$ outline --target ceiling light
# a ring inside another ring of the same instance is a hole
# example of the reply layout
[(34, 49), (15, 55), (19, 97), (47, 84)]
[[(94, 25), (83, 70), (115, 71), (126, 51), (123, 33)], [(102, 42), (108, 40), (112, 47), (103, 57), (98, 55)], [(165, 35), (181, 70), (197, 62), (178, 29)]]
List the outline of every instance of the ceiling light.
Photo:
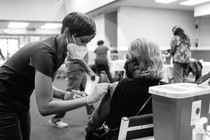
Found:
[(210, 0), (189, 0), (179, 3), (182, 5), (186, 5), (190, 6), (200, 4), (207, 2), (209, 2)]
[(61, 27), (63, 25), (60, 23), (47, 23), (44, 25), (40, 27), (43, 29), (56, 29)]
[(30, 23), (24, 22), (9, 22), (8, 28), (26, 28), (29, 24)]
[(165, 3), (166, 4), (171, 3), (176, 1), (178, 0), (155, 0), (155, 2), (160, 3)]

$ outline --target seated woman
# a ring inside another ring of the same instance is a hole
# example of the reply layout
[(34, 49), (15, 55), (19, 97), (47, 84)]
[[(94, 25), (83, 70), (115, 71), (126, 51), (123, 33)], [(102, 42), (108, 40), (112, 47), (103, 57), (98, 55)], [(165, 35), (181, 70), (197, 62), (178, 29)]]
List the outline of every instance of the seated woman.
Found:
[[(118, 134), (121, 120), (122, 117), (127, 116), (125, 117), (135, 116), (140, 109), (150, 96), (148, 92), (149, 87), (152, 86), (158, 85), (162, 77), (162, 73), (163, 63), (160, 49), (159, 49), (158, 45), (144, 38), (140, 38), (132, 41), (129, 47), (127, 55), (127, 59), (124, 66), (126, 73), (127, 77), (119, 81), (119, 83), (113, 83), (112, 86), (111, 91), (103, 97), (99, 105), (92, 115), (90, 119), (87, 124), (86, 131), (86, 137), (85, 135), (86, 140), (92, 140), (92, 132), (103, 125), (105, 123), (107, 127), (111, 130), (118, 130), (116, 131), (108, 131), (111, 132), (107, 134), (105, 140), (115, 140), (118, 138)], [(144, 108), (138, 115), (152, 113), (152, 103), (150, 99), (148, 103)]]

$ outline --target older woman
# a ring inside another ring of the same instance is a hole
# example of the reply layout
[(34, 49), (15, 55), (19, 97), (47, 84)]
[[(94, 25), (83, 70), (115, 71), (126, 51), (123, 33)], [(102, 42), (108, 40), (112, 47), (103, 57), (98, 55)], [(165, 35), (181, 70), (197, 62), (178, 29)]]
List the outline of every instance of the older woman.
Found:
[[(110, 94), (106, 94), (103, 98), (100, 104), (91, 117), (87, 124), (86, 131), (87, 132), (86, 136), (86, 140), (92, 139), (92, 132), (101, 126), (105, 122), (108, 128), (112, 130), (116, 128), (119, 128), (120, 124), (121, 118), (125, 116), (129, 117), (131, 116), (135, 116), (140, 109), (150, 96), (148, 92), (148, 87), (158, 85), (162, 76), (162, 71), (163, 63), (160, 50), (158, 45), (144, 38), (139, 38), (141, 39), (136, 39), (132, 41), (129, 47), (127, 55), (127, 59), (124, 67), (126, 71), (127, 78), (122, 79), (119, 83), (114, 83), (111, 90)], [(145, 114), (152, 113), (152, 104), (151, 99), (144, 108), (139, 114)], [(113, 133), (108, 133), (105, 138), (105, 139), (109, 140), (113, 140), (117, 139), (118, 135), (118, 130)]]

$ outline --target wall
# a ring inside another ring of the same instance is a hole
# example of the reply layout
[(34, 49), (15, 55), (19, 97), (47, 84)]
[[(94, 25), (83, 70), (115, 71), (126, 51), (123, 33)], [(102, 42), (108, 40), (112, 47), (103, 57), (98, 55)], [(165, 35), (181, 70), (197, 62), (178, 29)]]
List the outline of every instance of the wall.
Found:
[(110, 45), (109, 44), (110, 48), (112, 46), (113, 48), (117, 48), (118, 44), (117, 43), (117, 12), (113, 12), (111, 13), (105, 14), (105, 35), (108, 40), (108, 42)]
[(65, 4), (66, 6), (67, 13), (74, 11), (77, 11), (86, 13), (98, 8), (105, 5), (115, 1), (117, 0), (66, 0)]
[(97, 16), (93, 16), (93, 18), (96, 24), (96, 35), (87, 46), (88, 46), (89, 52), (89, 63), (91, 64), (95, 63), (94, 62), (95, 55), (93, 51), (94, 51), (97, 46), (97, 41), (100, 40), (104, 40), (104, 45), (110, 48), (110, 50), (112, 49), (111, 46), (111, 44), (113, 48), (118, 46), (117, 43), (117, 14), (116, 12), (112, 12), (112, 13), (96, 15)]
[(176, 25), (178, 25), (184, 29), (191, 39), (191, 41), (195, 40), (195, 19), (193, 16), (193, 11), (187, 11), (160, 9), (145, 8), (125, 7), (121, 7), (118, 11), (118, 44), (118, 49), (121, 50), (127, 50), (127, 47), (130, 41), (138, 37), (141, 37), (148, 38), (158, 43), (162, 50), (163, 49), (169, 49), (170, 47), (170, 42), (172, 35), (172, 28)]
[(37, 0), (13, 0), (1, 0), (0, 3), (0, 20), (7, 20), (33, 21), (62, 21), (62, 20), (66, 13), (65, 7), (63, 2), (61, 1), (55, 1), (43, 0), (45, 1)]
[[(87, 45), (89, 52), (89, 64), (93, 64), (94, 62), (94, 60), (95, 56), (94, 51), (97, 46), (97, 41), (103, 39), (101, 40), (106, 40), (105, 36), (105, 19), (103, 14), (99, 15), (97, 15), (93, 17), (94, 20), (96, 24), (96, 35)], [(106, 41), (104, 42), (107, 43)]]
[(198, 37), (199, 35), (198, 42), (198, 48), (208, 48), (210, 51), (210, 38), (209, 40), (210, 34), (210, 17), (208, 16), (204, 17), (199, 17), (198, 26), (198, 30), (197, 28), (198, 32)]

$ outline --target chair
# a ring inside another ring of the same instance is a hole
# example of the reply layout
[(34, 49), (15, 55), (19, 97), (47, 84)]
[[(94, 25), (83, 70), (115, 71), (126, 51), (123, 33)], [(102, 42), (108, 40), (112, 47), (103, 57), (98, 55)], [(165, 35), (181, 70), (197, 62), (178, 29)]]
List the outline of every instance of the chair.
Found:
[(132, 139), (141, 138), (145, 137), (154, 136), (153, 127), (153, 115), (151, 114), (145, 114), (147, 115), (143, 115), (128, 117), (122, 117), (121, 122), (118, 138), (118, 140), (128, 140)]

